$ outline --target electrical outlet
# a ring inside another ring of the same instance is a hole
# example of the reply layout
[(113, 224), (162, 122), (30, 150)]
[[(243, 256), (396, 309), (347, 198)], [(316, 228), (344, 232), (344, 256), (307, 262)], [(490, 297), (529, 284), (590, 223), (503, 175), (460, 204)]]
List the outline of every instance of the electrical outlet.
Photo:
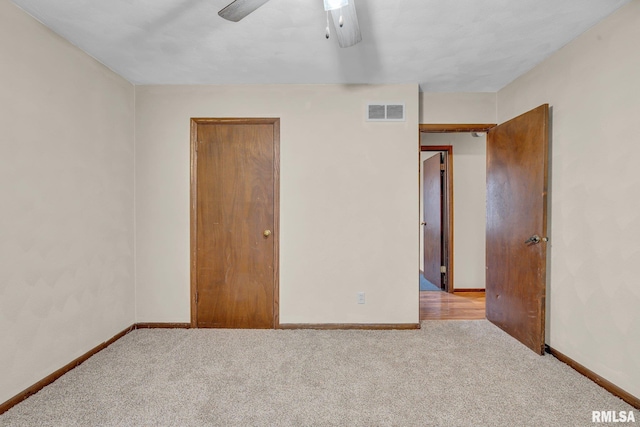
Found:
[(365, 292), (358, 292), (357, 295), (357, 303), (360, 304), (365, 304)]

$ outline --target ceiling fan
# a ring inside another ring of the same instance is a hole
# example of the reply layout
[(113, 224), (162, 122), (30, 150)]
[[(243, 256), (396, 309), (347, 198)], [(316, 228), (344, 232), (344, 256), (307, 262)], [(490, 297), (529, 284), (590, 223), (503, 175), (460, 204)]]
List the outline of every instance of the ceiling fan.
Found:
[[(354, 0), (324, 0), (324, 7), (327, 13), (331, 12), (338, 41), (341, 48), (353, 46), (362, 40), (356, 13)], [(239, 21), (270, 0), (235, 0), (224, 8), (218, 12), (219, 16), (230, 21), (237, 22)], [(328, 19), (327, 15), (327, 20), (326, 37), (329, 38), (330, 32)]]

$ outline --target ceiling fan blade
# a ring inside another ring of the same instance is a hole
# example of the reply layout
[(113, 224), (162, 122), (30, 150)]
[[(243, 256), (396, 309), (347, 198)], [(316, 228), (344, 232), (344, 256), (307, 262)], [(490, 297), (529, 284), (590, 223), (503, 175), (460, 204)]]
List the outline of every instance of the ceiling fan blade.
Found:
[[(340, 48), (349, 47), (359, 43), (362, 39), (355, 8), (355, 0), (349, 0), (349, 4), (339, 9), (332, 10), (331, 12)], [(343, 26), (340, 28), (339, 21), (341, 14), (343, 18)]]
[(219, 16), (230, 21), (237, 22), (239, 21), (257, 9), (264, 4), (270, 0), (235, 0), (224, 8), (218, 12)]

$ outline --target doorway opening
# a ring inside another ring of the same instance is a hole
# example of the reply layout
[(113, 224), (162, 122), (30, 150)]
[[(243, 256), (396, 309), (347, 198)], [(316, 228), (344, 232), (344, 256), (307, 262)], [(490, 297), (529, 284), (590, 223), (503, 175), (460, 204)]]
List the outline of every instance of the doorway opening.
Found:
[[(430, 291), (420, 286), (420, 320), (437, 319), (485, 319), (485, 244), (486, 212), (485, 196), (486, 192), (486, 140), (485, 133), (493, 124), (478, 125), (421, 125), (420, 161), (421, 243), (421, 271), (430, 282), (440, 279)], [(439, 267), (436, 277), (433, 273), (435, 266)], [(441, 219), (438, 225), (437, 216)]]

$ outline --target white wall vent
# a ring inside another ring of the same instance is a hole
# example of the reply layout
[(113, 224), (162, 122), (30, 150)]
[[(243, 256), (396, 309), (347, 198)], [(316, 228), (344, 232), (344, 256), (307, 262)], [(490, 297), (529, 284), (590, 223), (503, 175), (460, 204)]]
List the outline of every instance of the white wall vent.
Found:
[(405, 121), (405, 103), (369, 103), (367, 106), (367, 115), (366, 117), (367, 121)]

